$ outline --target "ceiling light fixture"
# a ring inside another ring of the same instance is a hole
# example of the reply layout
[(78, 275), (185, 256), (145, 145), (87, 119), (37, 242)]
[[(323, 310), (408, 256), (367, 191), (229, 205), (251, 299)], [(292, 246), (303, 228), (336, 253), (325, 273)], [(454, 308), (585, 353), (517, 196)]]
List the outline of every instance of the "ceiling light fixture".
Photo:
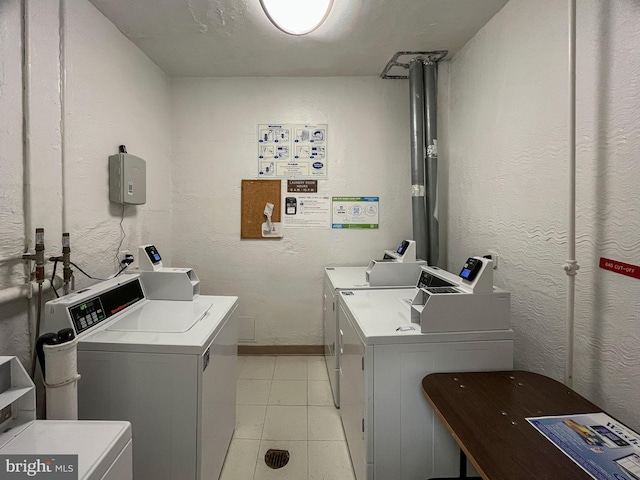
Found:
[(273, 24), (285, 33), (298, 36), (307, 34), (317, 29), (324, 21), (327, 17), (334, 0), (260, 0), (261, 5), (266, 14)]

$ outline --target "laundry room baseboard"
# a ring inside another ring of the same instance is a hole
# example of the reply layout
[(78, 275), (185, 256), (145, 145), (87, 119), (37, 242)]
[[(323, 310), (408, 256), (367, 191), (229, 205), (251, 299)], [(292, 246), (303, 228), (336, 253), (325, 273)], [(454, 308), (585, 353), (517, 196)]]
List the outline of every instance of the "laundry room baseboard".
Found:
[(262, 346), (254, 345), (238, 345), (238, 355), (324, 355), (324, 345), (266, 345)]

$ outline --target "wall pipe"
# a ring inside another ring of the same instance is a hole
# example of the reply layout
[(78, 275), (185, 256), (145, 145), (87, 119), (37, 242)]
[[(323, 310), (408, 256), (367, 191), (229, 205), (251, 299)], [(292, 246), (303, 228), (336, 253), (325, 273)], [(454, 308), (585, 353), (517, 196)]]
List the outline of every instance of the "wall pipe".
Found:
[(23, 203), (24, 225), (24, 252), (29, 252), (29, 241), (32, 231), (31, 173), (30, 169), (31, 163), (31, 144), (30, 139), (31, 135), (30, 114), (31, 70), (30, 34), (29, 27), (29, 0), (22, 0), (22, 16), (21, 20), (22, 48), (22, 82), (23, 86), (22, 93), (22, 112), (23, 122), (22, 126), (23, 158)]
[(437, 154), (437, 107), (436, 84), (436, 62), (430, 59), (424, 61), (425, 116), (425, 132), (426, 154), (425, 164), (427, 192), (426, 197), (428, 258), (425, 258), (429, 265), (438, 265), (439, 255), (438, 197)]
[(59, 5), (59, 68), (60, 72), (59, 77), (60, 107), (61, 170), (61, 214), (62, 232), (67, 231), (67, 223), (66, 186), (66, 168), (65, 164), (66, 156), (66, 139), (67, 137), (65, 128), (66, 124), (66, 120), (65, 116), (66, 110), (66, 17), (66, 0), (60, 0)]
[[(33, 292), (38, 286), (38, 282), (33, 281), (23, 285), (15, 286), (0, 290), (0, 305), (20, 299), (29, 299), (33, 297)], [(48, 291), (51, 287), (51, 280), (46, 278), (42, 284), (43, 291)], [(54, 287), (57, 289), (63, 286), (63, 281), (60, 277), (56, 276), (54, 280)]]
[(409, 70), (411, 130), (411, 198), (412, 204), (413, 238), (416, 242), (416, 258), (427, 260), (428, 247), (427, 228), (427, 216), (425, 196), (425, 169), (424, 114), (424, 69), (422, 59), (413, 59), (410, 63)]
[[(22, 120), (23, 176), (23, 212), (24, 234), (24, 253), (29, 252), (30, 236), (33, 232), (32, 223), (32, 202), (31, 179), (31, 145), (30, 96), (32, 87), (31, 62), (30, 21), (30, 0), (22, 0), (21, 7), (22, 66)], [(26, 261), (24, 267), (25, 284), (29, 285), (27, 298), (32, 299), (30, 262)], [(33, 335), (34, 313), (30, 302), (27, 309), (27, 320), (30, 334)]]
[(0, 258), (0, 264), (5, 263), (11, 263), (21, 261), (23, 261), (23, 255), (22, 253), (20, 254), (16, 254), (11, 256), (5, 257)]
[(567, 238), (568, 248), (568, 259), (564, 266), (568, 281), (566, 329), (564, 383), (571, 388), (573, 384), (574, 334), (575, 312), (575, 279), (579, 266), (575, 258), (576, 254), (576, 0), (569, 0), (568, 10), (569, 16), (568, 26), (569, 36), (568, 46), (569, 60), (568, 70), (569, 76), (568, 100), (569, 126), (568, 150), (569, 156), (569, 197), (568, 201), (569, 211), (569, 225)]

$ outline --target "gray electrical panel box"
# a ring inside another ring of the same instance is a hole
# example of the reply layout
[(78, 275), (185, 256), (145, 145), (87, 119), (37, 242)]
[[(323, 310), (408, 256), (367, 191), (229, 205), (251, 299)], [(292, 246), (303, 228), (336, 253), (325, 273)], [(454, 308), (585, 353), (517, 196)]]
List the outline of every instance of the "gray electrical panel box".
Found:
[(130, 154), (124, 153), (120, 153), (109, 157), (109, 198), (111, 202), (122, 204), (142, 204), (146, 203), (146, 164), (145, 160)]

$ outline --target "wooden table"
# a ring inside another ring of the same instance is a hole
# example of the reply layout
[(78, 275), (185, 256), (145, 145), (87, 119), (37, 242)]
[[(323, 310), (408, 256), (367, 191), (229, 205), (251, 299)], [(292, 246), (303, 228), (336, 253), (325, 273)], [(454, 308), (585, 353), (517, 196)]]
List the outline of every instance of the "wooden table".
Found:
[(425, 396), (471, 463), (485, 480), (592, 480), (591, 476), (585, 472), (545, 437), (526, 421), (527, 417), (548, 416), (602, 412), (598, 407), (559, 382), (541, 375), (523, 371), (456, 373), (439, 373), (427, 375), (421, 383)]

